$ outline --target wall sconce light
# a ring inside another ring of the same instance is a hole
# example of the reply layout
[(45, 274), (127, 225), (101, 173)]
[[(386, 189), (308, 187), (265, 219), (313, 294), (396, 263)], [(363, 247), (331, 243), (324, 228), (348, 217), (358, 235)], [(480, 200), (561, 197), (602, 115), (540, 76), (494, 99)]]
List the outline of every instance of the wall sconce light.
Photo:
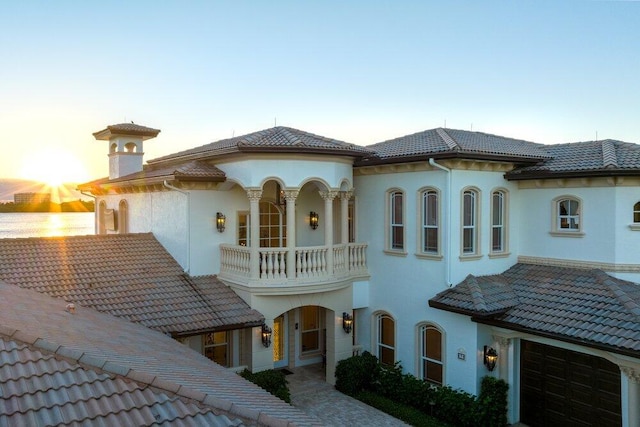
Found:
[(314, 230), (318, 228), (319, 222), (319, 217), (317, 212), (311, 211), (310, 214), (310, 227)]
[(217, 230), (221, 233), (224, 232), (226, 223), (226, 219), (225, 215), (217, 211), (216, 216), (216, 226)]
[(262, 343), (265, 348), (268, 348), (271, 344), (272, 329), (267, 326), (266, 324), (262, 324)]
[(498, 357), (496, 350), (491, 347), (489, 347), (485, 345), (484, 348), (484, 363), (487, 368), (490, 372), (494, 370)]
[(352, 315), (346, 312), (343, 312), (342, 321), (343, 319), (343, 330), (348, 334), (351, 332), (353, 324), (353, 319)]

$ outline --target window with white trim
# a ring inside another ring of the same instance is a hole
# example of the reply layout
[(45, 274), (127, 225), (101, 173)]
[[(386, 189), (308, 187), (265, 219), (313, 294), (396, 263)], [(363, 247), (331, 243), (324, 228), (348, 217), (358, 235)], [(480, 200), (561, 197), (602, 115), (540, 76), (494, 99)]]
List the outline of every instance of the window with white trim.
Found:
[(389, 192), (389, 237), (388, 248), (391, 250), (400, 251), (404, 250), (404, 192), (397, 190)]
[(443, 385), (444, 366), (443, 363), (443, 334), (438, 328), (429, 324), (420, 327), (420, 347), (421, 351), (420, 360), (420, 377), (425, 381), (437, 385)]
[(636, 203), (635, 202), (633, 209), (633, 222), (637, 224), (640, 223), (640, 201)]
[(492, 191), (491, 216), (491, 252), (506, 252), (506, 223), (507, 195), (505, 191), (501, 190)]
[(479, 194), (477, 190), (471, 189), (463, 191), (462, 216), (462, 251), (463, 255), (471, 255), (477, 253), (477, 248), (478, 232), (477, 228), (478, 220), (478, 204)]
[(435, 254), (439, 253), (439, 198), (438, 191), (434, 189), (427, 189), (421, 192), (421, 224), (422, 228), (421, 239), (422, 239), (421, 252)]
[(393, 365), (395, 362), (395, 322), (393, 318), (387, 314), (379, 314), (377, 317), (377, 356), (380, 362), (387, 365)]
[(556, 223), (557, 231), (564, 232), (577, 232), (581, 230), (580, 211), (580, 201), (574, 198), (565, 197), (558, 200), (556, 202), (557, 221)]
[(220, 332), (214, 332), (203, 334), (203, 352), (205, 356), (222, 366), (229, 367), (229, 334), (225, 331)]

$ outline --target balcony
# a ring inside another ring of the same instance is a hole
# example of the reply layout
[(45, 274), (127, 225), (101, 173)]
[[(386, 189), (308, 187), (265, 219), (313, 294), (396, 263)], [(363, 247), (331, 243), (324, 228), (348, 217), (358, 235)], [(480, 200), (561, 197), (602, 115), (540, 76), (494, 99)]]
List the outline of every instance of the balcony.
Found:
[[(270, 293), (294, 293), (304, 292), (304, 287), (309, 292), (318, 290), (320, 288), (325, 290), (344, 283), (368, 277), (366, 257), (367, 243), (351, 243), (326, 246), (298, 247), (292, 248), (259, 248), (257, 259), (252, 260), (250, 247), (225, 244), (220, 245), (221, 253), (221, 264), (219, 278), (238, 285), (261, 289)], [(287, 266), (288, 259), (294, 260), (295, 266)], [(295, 256), (290, 258), (289, 250), (295, 251)]]

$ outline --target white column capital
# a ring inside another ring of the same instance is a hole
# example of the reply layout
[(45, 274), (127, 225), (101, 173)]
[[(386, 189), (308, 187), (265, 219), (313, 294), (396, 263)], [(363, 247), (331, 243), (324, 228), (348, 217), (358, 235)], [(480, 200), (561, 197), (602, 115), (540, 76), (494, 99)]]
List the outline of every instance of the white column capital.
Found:
[(248, 197), (250, 201), (258, 201), (261, 199), (262, 195), (262, 190), (260, 189), (250, 188), (246, 190), (247, 196)]
[(353, 187), (351, 190), (345, 191), (340, 191), (340, 198), (347, 201), (351, 199), (354, 193), (355, 189)]
[(640, 370), (635, 369), (635, 368), (624, 366), (620, 366), (620, 369), (623, 374), (628, 378), (630, 382), (633, 382), (637, 384), (640, 384)]
[(320, 196), (326, 201), (327, 200), (331, 200), (335, 199), (338, 195), (339, 192), (334, 190), (329, 190), (331, 191), (319, 191)]
[(497, 335), (493, 335), (492, 338), (492, 339), (496, 342), (502, 347), (508, 347), (511, 341), (511, 339), (509, 338)]
[(289, 202), (295, 202), (299, 194), (299, 190), (283, 190), (283, 194), (286, 201)]

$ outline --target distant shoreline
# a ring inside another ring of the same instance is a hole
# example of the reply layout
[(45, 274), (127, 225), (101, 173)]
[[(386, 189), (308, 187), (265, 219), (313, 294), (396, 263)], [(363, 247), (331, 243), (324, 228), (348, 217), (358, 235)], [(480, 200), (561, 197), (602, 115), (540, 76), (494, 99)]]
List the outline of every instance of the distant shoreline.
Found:
[(78, 201), (56, 203), (52, 202), (44, 203), (16, 203), (12, 202), (4, 203), (0, 203), (0, 213), (80, 213), (95, 212), (95, 203), (91, 201), (76, 200)]

